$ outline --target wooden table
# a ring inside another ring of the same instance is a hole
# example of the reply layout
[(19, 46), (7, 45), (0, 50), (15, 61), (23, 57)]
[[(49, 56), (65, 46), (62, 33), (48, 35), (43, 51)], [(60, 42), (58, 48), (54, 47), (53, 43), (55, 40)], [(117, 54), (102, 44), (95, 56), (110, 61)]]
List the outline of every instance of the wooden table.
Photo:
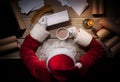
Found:
[[(88, 7), (86, 9), (80, 16), (78, 15), (77, 14), (73, 9), (67, 6), (61, 6), (60, 2), (59, 2), (56, 0), (46, 0), (46, 4), (48, 5), (52, 5), (51, 6), (53, 10), (53, 13), (60, 12), (58, 11), (68, 10), (69, 18), (70, 16), (70, 21), (55, 25), (51, 26), (47, 28), (48, 30), (49, 32), (50, 30), (50, 37), (46, 39), (52, 39), (52, 41), (56, 40), (57, 39), (55, 33), (57, 28), (64, 26), (67, 27), (71, 26), (75, 26), (77, 28), (82, 28), (86, 30), (88, 32), (94, 36), (92, 37), (97, 37), (93, 34), (95, 33), (91, 30), (93, 29), (88, 29), (84, 28), (83, 23), (84, 19), (85, 19), (89, 18), (94, 20), (95, 24), (93, 28), (96, 30), (102, 27), (97, 23), (99, 22), (99, 18), (94, 17), (91, 13), (91, 0), (88, 0)], [(18, 5), (16, 4), (18, 4), (18, 0), (13, 0), (13, 2), (11, 2), (11, 5), (13, 9), (13, 11), (15, 15), (21, 30), (25, 30), (25, 31), (21, 37), (16, 40), (18, 40), (18, 44), (21, 45), (23, 43), (24, 39), (25, 38), (27, 34), (29, 34), (30, 31), (33, 27), (35, 23), (36, 22), (32, 23), (31, 22), (32, 18), (37, 11), (34, 11), (30, 13), (27, 15), (20, 13), (20, 9)], [(10, 58), (20, 58), (19, 55), (19, 51), (5, 56), (3, 57)]]

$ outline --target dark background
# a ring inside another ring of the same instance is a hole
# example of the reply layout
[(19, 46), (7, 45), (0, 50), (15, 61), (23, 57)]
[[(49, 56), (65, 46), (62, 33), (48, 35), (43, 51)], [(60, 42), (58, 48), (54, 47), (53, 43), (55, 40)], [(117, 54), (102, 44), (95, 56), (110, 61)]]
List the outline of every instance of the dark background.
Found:
[[(110, 58), (106, 57), (102, 57), (104, 58), (96, 64), (90, 71), (83, 82), (101, 82), (120, 82), (120, 53), (119, 53), (115, 55), (115, 57)], [(18, 81), (35, 82), (36, 82), (35, 78), (30, 74), (26, 68), (21, 60), (22, 59), (0, 59), (0, 82), (11, 81), (17, 82)], [(13, 13), (12, 13), (8, 3), (10, 2), (8, 1), (1, 1), (0, 4), (0, 22), (0, 38), (2, 38), (11, 35), (15, 35), (19, 36), (19, 27), (17, 23), (15, 17), (14, 19)], [(120, 18), (120, 9), (119, 0), (105, 0), (106, 17), (113, 17)]]
[(19, 26), (13, 13), (11, 7), (9, 3), (5, 3), (7, 4), (0, 4), (0, 38), (3, 38), (8, 37), (14, 35), (16, 35), (18, 38), (20, 35), (20, 31)]

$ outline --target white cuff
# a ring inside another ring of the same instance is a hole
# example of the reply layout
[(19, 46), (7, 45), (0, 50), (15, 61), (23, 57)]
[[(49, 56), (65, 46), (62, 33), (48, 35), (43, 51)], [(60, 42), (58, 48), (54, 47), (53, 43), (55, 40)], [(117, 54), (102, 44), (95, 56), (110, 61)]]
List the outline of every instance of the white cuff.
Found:
[(44, 42), (43, 41), (49, 34), (49, 32), (45, 30), (46, 29), (39, 24), (37, 22), (31, 31), (30, 30), (30, 35), (36, 40), (40, 42)]
[(92, 39), (92, 36), (88, 33), (82, 29), (80, 27), (80, 30), (77, 35), (75, 39), (74, 40), (74, 41), (84, 47), (88, 46), (90, 43)]

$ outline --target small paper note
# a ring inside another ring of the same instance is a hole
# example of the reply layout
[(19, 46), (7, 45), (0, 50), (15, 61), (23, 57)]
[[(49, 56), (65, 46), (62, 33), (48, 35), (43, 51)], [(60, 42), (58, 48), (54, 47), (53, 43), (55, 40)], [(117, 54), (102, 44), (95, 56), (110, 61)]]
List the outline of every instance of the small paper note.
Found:
[(31, 11), (36, 10), (43, 6), (44, 6), (44, 1), (42, 0), (20, 0), (18, 3), (18, 4), (21, 9), (21, 13), (23, 13), (27, 14)]

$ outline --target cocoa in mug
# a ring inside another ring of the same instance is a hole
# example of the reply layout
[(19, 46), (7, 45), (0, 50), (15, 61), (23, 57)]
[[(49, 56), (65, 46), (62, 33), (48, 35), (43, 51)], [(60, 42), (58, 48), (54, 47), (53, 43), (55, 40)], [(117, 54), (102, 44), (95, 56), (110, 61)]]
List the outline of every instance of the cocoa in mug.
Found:
[(64, 40), (68, 38), (69, 37), (69, 33), (67, 29), (62, 27), (58, 29), (56, 33), (57, 38), (61, 40)]

